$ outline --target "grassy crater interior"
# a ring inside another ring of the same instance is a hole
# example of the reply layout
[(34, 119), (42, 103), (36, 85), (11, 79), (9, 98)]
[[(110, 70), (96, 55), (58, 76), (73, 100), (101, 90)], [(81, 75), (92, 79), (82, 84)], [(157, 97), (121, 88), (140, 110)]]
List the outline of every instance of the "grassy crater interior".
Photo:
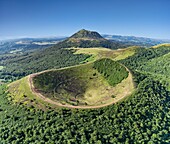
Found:
[(120, 83), (125, 79), (128, 77), (128, 72), (125, 67), (120, 64), (119, 63), (107, 58), (103, 58), (92, 63), (85, 64), (68, 68), (56, 70), (53, 70), (36, 75), (33, 79), (33, 83), (36, 90), (45, 96), (55, 101), (60, 102), (64, 104), (79, 105), (99, 105), (105, 103), (110, 100), (115, 98), (114, 91), (115, 86)]

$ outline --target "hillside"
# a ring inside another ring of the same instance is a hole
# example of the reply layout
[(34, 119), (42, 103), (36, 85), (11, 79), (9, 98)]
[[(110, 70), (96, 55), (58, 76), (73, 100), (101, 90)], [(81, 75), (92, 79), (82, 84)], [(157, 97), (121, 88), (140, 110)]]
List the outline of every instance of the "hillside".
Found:
[[(92, 108), (97, 106), (101, 107), (117, 102), (132, 93), (134, 89), (132, 77), (124, 67), (118, 63), (113, 61), (110, 59), (101, 59), (92, 63), (84, 64), (83, 65), (70, 67), (56, 70), (49, 70), (35, 74), (33, 74), (16, 82), (11, 83), (9, 86), (9, 91), (14, 102), (20, 103), (24, 101), (27, 102), (37, 96), (44, 101), (44, 100), (50, 104), (54, 104), (58, 106), (75, 108), (71, 105), (73, 105), (77, 108), (76, 106), (82, 106), (79, 108)], [(30, 89), (27, 83), (30, 82)], [(29, 92), (31, 88), (32, 92)], [(36, 100), (33, 101), (36, 102)]]
[[(169, 91), (170, 89), (170, 74), (169, 76), (170, 68), (170, 51), (168, 51), (168, 52), (162, 55), (154, 57), (155, 58), (149, 59), (149, 60), (145, 62), (145, 65), (141, 65), (139, 69), (138, 67), (138, 71), (141, 71), (149, 75), (150, 75), (161, 82)], [(153, 47), (159, 49), (159, 51), (164, 50), (162, 49), (169, 50), (170, 48), (170, 44), (164, 44), (160, 45), (156, 46), (158, 47)]]
[[(0, 40), (0, 54), (12, 54), (23, 53), (34, 50), (46, 48), (54, 45), (68, 38), (66, 37), (47, 37), (43, 38), (24, 38), (18, 39), (4, 40)], [(170, 40), (162, 40), (150, 38), (141, 37), (131, 36), (113, 35), (104, 34), (100, 35), (99, 33), (91, 31), (88, 31), (84, 29), (82, 29), (77, 33), (73, 34), (70, 38), (71, 41), (78, 41), (78, 39), (90, 40), (100, 39), (101, 40), (108, 40), (113, 42), (122, 44), (122, 47), (126, 45), (129, 46), (129, 45), (132, 46), (134, 45), (139, 46), (144, 46), (149, 47), (154, 46), (160, 44), (166, 43), (170, 43)]]
[(79, 47), (83, 48), (96, 47), (102, 47), (114, 49), (123, 48), (129, 46), (125, 44), (120, 42), (113, 42), (103, 38), (99, 33), (92, 31), (90, 31), (83, 29), (74, 34), (70, 37), (63, 41), (57, 44), (56, 47), (61, 48)]
[(170, 65), (169, 61), (170, 57), (170, 48), (169, 44), (160, 44), (162, 45), (154, 46), (153, 48), (145, 49), (147, 48), (140, 49), (142, 48), (137, 49), (136, 54), (130, 57), (129, 57), (125, 60), (119, 60), (125, 65), (136, 73), (141, 73), (146, 76), (149, 76), (158, 81), (163, 85), (164, 85), (167, 90), (170, 90), (169, 72), (170, 70), (169, 65)]
[(90, 31), (83, 29), (79, 31), (71, 36), (69, 39), (83, 39), (87, 40), (85, 39), (92, 40), (101, 40), (99, 39), (104, 40), (104, 38), (98, 33), (94, 31)]

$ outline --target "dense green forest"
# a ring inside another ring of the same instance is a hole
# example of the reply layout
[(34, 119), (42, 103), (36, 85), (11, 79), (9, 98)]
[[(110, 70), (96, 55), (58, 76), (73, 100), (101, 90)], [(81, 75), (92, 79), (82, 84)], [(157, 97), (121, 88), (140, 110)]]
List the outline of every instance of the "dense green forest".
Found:
[(128, 74), (128, 72), (127, 72), (125, 67), (121, 65), (117, 62), (114, 61), (110, 59), (101, 59), (94, 62), (94, 68), (98, 70), (97, 71), (103, 75), (111, 86), (114, 86), (119, 83), (124, 79), (127, 78)]
[(139, 88), (133, 95), (121, 103), (98, 109), (94, 110), (87, 110), (65, 109), (52, 110), (44, 111), (36, 109), (32, 107), (25, 107), (21, 105), (14, 105), (9, 101), (7, 99), (7, 95), (8, 94), (4, 93), (5, 86), (1, 86), (0, 103), (0, 126), (0, 141), (3, 143), (13, 143), (11, 142), (20, 143), (70, 143), (170, 143), (170, 120), (169, 122), (170, 113), (169, 109), (170, 105), (170, 100), (169, 93), (162, 84), (156, 81), (149, 77), (142, 78), (141, 74), (136, 75), (136, 79), (141, 80), (137, 87)]
[(133, 70), (135, 72), (137, 71), (142, 73), (146, 75), (150, 75), (153, 78), (160, 81), (169, 91), (170, 89), (170, 82), (169, 78), (170, 66), (169, 58), (170, 60), (170, 47), (168, 46), (160, 46), (160, 47), (155, 49), (151, 48), (139, 48), (136, 53), (136, 54), (124, 60), (119, 61), (121, 62), (129, 68)]
[[(147, 143), (151, 144), (158, 143), (170, 143), (170, 93), (167, 87), (168, 79), (169, 57), (170, 47), (164, 46), (156, 49), (148, 48), (150, 49), (140, 48), (136, 51), (136, 54), (120, 61), (122, 63), (129, 68), (133, 74), (137, 90), (132, 95), (121, 102), (103, 108), (97, 109), (82, 110), (76, 109), (67, 109), (63, 108), (54, 110), (50, 109), (45, 111), (31, 107), (26, 107), (22, 105), (14, 105), (8, 98), (5, 85), (0, 86), (0, 142), (3, 143), (73, 143), (138, 143)], [(79, 60), (84, 60), (87, 56), (81, 55)], [(58, 67), (62, 67), (62, 65), (58, 65)], [(159, 73), (162, 76), (158, 76)], [(70, 60), (74, 60), (74, 58)]]
[(146, 62), (145, 65), (141, 66), (140, 69), (142, 71), (144, 71), (151, 75), (155, 78), (159, 80), (170, 90), (170, 61), (169, 63), (170, 59), (170, 53), (166, 54), (160, 57), (157, 57)]
[(29, 74), (45, 70), (47, 69), (58, 68), (74, 65), (78, 64), (91, 56), (87, 55), (78, 54), (80, 55), (74, 55), (72, 51), (67, 50), (63, 49), (59, 49), (52, 47), (47, 49), (42, 50), (32, 53), (27, 53), (23, 55), (9, 55), (1, 56), (0, 59), (0, 65), (5, 66), (0, 72), (0, 79), (3, 79), (7, 81), (12, 79), (13, 80), (20, 78)]

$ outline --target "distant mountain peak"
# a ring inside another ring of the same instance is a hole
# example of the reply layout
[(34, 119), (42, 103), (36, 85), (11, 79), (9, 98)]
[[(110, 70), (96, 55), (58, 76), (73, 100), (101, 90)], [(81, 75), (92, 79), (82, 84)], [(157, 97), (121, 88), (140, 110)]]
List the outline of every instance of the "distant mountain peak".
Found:
[(76, 33), (71, 36), (70, 38), (79, 39), (89, 39), (93, 40), (98, 39), (104, 39), (98, 32), (86, 30), (84, 29), (79, 30), (77, 33)]
[(77, 47), (82, 48), (97, 47), (101, 47), (110, 48), (114, 49), (121, 48), (125, 47), (125, 45), (121, 43), (117, 42), (113, 42), (106, 39), (101, 36), (98, 32), (86, 30), (85, 29), (81, 29), (70, 37), (63, 41), (57, 44), (56, 47), (60, 48), (64, 48)]

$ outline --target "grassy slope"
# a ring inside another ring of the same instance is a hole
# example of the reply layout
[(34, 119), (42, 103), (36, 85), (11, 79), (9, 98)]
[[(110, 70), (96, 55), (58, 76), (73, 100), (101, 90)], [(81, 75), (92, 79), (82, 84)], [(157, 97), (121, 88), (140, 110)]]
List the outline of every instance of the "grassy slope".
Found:
[[(91, 67), (94, 66), (90, 63), (91, 64), (80, 65), (82, 66), (77, 66), (69, 68), (49, 71), (49, 72), (41, 74), (37, 76), (33, 79), (34, 81), (35, 86), (42, 91), (46, 91), (47, 92), (45, 95), (53, 99), (54, 100), (58, 99), (58, 97), (61, 102), (68, 101), (70, 104), (69, 97), (70, 97), (74, 99), (77, 94), (79, 94), (79, 100), (83, 102), (87, 100), (81, 99), (82, 95), (82, 94), (86, 96), (87, 95), (91, 96), (91, 95), (95, 94), (94, 90), (93, 93), (91, 90), (95, 89), (97, 93), (98, 92), (101, 93), (101, 88), (103, 87), (107, 87), (107, 85), (108, 85), (106, 81), (96, 70)], [(56, 87), (55, 86), (57, 85), (58, 81), (53, 81), (53, 79), (62, 79), (63, 85), (59, 86), (57, 89), (57, 91), (53, 92)], [(51, 86), (48, 84), (53, 83), (54, 83), (54, 86)], [(70, 90), (72, 90), (72, 92), (67, 92)], [(96, 75), (94, 76), (92, 75), (96, 73)], [(67, 89), (68, 91), (64, 90)], [(47, 80), (48, 78), (48, 82)], [(86, 94), (85, 92), (86, 90)]]
[(45, 109), (52, 106), (52, 107), (54, 106), (50, 105), (37, 97), (36, 96), (31, 90), (31, 89), (28, 82), (28, 78), (30, 76), (25, 77), (21, 79), (11, 83), (8, 86), (9, 95), (8, 93), (8, 99), (13, 101), (16, 105), (17, 104), (23, 103), (24, 105), (31, 106), (42, 109)]
[(124, 49), (112, 50), (105, 48), (70, 48), (68, 49), (75, 50), (75, 53), (73, 54), (85, 54), (92, 55), (92, 58), (89, 60), (94, 61), (101, 58), (111, 58), (116, 61), (119, 60), (127, 58), (127, 57), (132, 56), (135, 52), (135, 50), (139, 47), (137, 46), (131, 46), (133, 47), (129, 47)]
[(151, 47), (154, 48), (160, 48), (166, 46), (170, 46), (170, 43), (163, 43), (165, 44), (161, 44)]
[[(59, 101), (63, 103), (67, 102), (73, 104), (71, 103), (76, 103), (72, 101), (78, 100), (81, 104), (96, 105), (105, 103), (106, 102), (102, 100), (113, 100), (112, 95), (116, 95), (114, 96), (120, 95), (121, 92), (122, 94), (122, 90), (113, 92), (113, 87), (109, 85), (107, 81), (98, 71), (93, 68), (93, 63), (90, 63), (82, 65), (64, 69), (54, 70), (37, 75), (34, 79), (34, 84), (43, 94), (52, 99), (55, 101)], [(133, 89), (133, 85), (128, 85), (129, 89)], [(118, 89), (122, 89), (122, 85), (121, 85), (116, 88)], [(133, 79), (129, 79), (126, 81), (131, 82), (132, 80)], [(59, 79), (56, 82), (55, 79)], [(58, 86), (61, 82), (61, 86)], [(53, 83), (55, 85), (50, 85)], [(58, 87), (56, 89), (56, 84)], [(68, 90), (72, 90), (71, 92)]]

